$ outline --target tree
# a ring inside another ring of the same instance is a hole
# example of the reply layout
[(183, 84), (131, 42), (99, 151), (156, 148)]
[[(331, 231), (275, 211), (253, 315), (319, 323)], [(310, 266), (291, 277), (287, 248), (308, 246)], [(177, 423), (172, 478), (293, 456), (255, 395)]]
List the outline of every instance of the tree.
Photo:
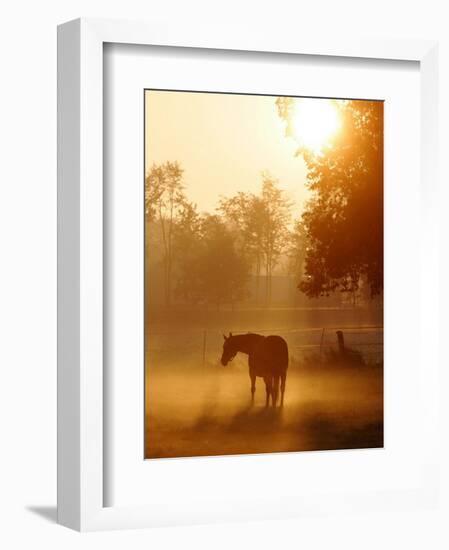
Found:
[(201, 246), (201, 218), (197, 210), (196, 205), (185, 201), (180, 210), (174, 230), (174, 251), (177, 262), (176, 279), (175, 296), (179, 297), (188, 302), (194, 304), (198, 302), (200, 298), (198, 294), (197, 268), (196, 264)]
[[(314, 197), (308, 202), (302, 216), (302, 222), (307, 238), (307, 249), (305, 257), (305, 275), (298, 287), (309, 296), (322, 296), (338, 290), (355, 294), (358, 290), (362, 279), (369, 285), (371, 296), (383, 291), (383, 103), (372, 101), (347, 101), (338, 103), (341, 120), (341, 128), (320, 153), (301, 148), (296, 153), (302, 155), (308, 168), (307, 184)], [(290, 98), (278, 98), (277, 103), (279, 116), (287, 122), (287, 133), (291, 119), (294, 99)]]
[(196, 257), (191, 266), (194, 282), (194, 291), (198, 300), (215, 305), (218, 309), (222, 305), (227, 303), (233, 305), (246, 296), (246, 287), (248, 276), (248, 264), (245, 258), (235, 248), (233, 235), (219, 217), (215, 215), (205, 215), (201, 222), (201, 240)]
[(307, 254), (307, 234), (302, 219), (300, 218), (294, 222), (293, 228), (290, 234), (290, 241), (287, 253), (288, 261), (287, 266), (289, 274), (297, 281), (302, 279), (304, 275), (306, 252)]
[(186, 200), (182, 180), (183, 171), (177, 162), (167, 162), (161, 165), (153, 165), (146, 177), (145, 184), (145, 209), (148, 220), (159, 223), (162, 237), (165, 303), (168, 308), (171, 305), (173, 260), (173, 236), (176, 217)]
[(281, 254), (285, 249), (287, 245), (291, 203), (285, 198), (283, 190), (279, 186), (279, 182), (267, 172), (262, 172), (262, 187), (260, 195), (241, 192), (231, 198), (221, 198), (219, 210), (231, 226), (236, 228), (239, 235), (242, 251), (246, 258), (253, 264), (256, 280), (256, 299), (258, 302), (261, 275), (263, 267), (265, 274), (265, 303), (269, 304), (271, 300), (272, 274)]
[(225, 219), (228, 225), (233, 229), (237, 236), (236, 241), (237, 247), (242, 255), (244, 255), (248, 262), (254, 266), (254, 273), (256, 281), (256, 302), (259, 301), (260, 280), (263, 258), (262, 242), (264, 227), (264, 208), (262, 200), (254, 194), (239, 192), (235, 196), (228, 198), (221, 198), (218, 210)]
[(266, 279), (266, 291), (265, 298), (266, 304), (270, 304), (271, 300), (272, 284), (272, 277), (273, 271), (282, 253), (287, 247), (289, 234), (288, 230), (291, 214), (291, 203), (285, 197), (284, 191), (278, 187), (278, 180), (274, 179), (267, 171), (262, 174), (261, 212), (262, 220), (262, 234), (261, 247), (264, 255)]

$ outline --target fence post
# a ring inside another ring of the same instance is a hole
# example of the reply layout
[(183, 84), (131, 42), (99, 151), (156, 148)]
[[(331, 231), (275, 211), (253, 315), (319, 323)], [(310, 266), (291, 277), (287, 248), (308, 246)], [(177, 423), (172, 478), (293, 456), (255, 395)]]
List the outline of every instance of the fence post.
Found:
[(323, 326), (322, 330), (320, 342), (320, 352), (319, 350), (320, 356), (320, 363), (322, 364), (323, 362), (322, 351), (324, 339), (325, 328)]
[(203, 330), (203, 338), (202, 357), (202, 364), (203, 368), (205, 366), (206, 354), (206, 349), (207, 331), (205, 330)]
[(340, 354), (342, 354), (342, 356), (345, 352), (345, 348), (344, 337), (342, 330), (338, 330), (337, 332), (336, 330), (338, 346)]

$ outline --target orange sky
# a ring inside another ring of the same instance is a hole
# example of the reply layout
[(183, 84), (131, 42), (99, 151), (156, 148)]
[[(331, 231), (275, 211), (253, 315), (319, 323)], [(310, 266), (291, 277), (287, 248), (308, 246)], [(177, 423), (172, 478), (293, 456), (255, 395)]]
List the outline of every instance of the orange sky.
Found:
[(301, 157), (293, 156), (298, 144), (293, 139), (285, 137), (284, 124), (278, 116), (274, 97), (183, 92), (147, 91), (145, 95), (146, 107), (145, 129), (146, 133), (146, 167), (167, 161), (177, 160), (185, 170), (184, 175), (187, 197), (197, 205), (200, 211), (213, 211), (221, 195), (230, 196), (239, 191), (259, 192), (261, 182), (261, 172), (267, 170), (279, 180), (281, 186), (295, 203), (295, 214), (299, 214), (308, 195), (304, 185), (306, 172), (305, 164)]

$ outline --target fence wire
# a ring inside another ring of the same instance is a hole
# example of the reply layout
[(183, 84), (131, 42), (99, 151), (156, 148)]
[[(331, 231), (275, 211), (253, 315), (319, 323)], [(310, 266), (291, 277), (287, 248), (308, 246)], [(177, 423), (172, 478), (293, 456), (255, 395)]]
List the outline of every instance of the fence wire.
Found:
[[(342, 331), (346, 349), (356, 352), (361, 356), (365, 364), (374, 364), (383, 361), (383, 327), (367, 325), (351, 327), (335, 327), (293, 328), (279, 327), (257, 330), (261, 335), (276, 334), (284, 338), (288, 344), (291, 360), (300, 362), (314, 360), (321, 361), (330, 352), (338, 352), (337, 331)], [(148, 331), (146, 342), (146, 351), (148, 360), (156, 362), (163, 362), (181, 358), (190, 361), (204, 365), (217, 362), (222, 352), (224, 332), (214, 329), (198, 329), (178, 330), (174, 329), (165, 331)], [(234, 334), (243, 334), (248, 331), (230, 331)]]

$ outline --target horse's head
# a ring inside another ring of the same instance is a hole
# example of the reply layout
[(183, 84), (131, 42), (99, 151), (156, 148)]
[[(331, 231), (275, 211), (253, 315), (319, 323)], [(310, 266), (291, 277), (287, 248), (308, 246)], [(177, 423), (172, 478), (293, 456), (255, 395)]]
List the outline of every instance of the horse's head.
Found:
[(223, 335), (224, 339), (223, 350), (221, 361), (222, 365), (225, 366), (234, 358), (237, 353), (236, 344), (235, 340), (231, 333), (229, 333), (229, 336)]

